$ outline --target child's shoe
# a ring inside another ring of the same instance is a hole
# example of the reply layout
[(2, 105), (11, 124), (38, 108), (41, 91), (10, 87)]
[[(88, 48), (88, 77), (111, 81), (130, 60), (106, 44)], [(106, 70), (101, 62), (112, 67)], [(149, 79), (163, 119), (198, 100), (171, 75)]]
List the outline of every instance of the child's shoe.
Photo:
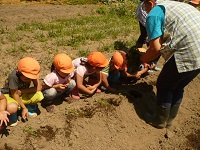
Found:
[(35, 105), (26, 105), (27, 110), (28, 108), (28, 113), (30, 118), (34, 118), (38, 116), (37, 115), (36, 111), (38, 107), (36, 103)]
[(76, 86), (72, 91), (72, 98), (76, 99), (80, 99), (78, 87)]
[(18, 122), (18, 119), (16, 122), (9, 125), (11, 127), (17, 126)]
[(15, 114), (13, 114), (8, 117), (9, 119), (9, 126), (13, 127), (17, 125), (18, 123), (18, 117), (16, 112)]
[(64, 98), (67, 103), (71, 103), (74, 102), (74, 98), (69, 96), (68, 96)]
[(54, 105), (49, 105), (44, 108), (48, 111), (46, 112), (53, 112), (54, 110)]
[(78, 95), (73, 95), (72, 93), (72, 97), (75, 99), (80, 99), (80, 96)]
[(161, 71), (161, 68), (160, 68), (156, 66), (154, 69), (156, 71)]
[(101, 91), (102, 90), (98, 89), (97, 88), (96, 93), (100, 93)]

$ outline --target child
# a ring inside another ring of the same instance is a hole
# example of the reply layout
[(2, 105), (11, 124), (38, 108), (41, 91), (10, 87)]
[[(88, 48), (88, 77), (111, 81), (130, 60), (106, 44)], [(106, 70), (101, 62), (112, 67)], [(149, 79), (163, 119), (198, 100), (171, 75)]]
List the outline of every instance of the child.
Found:
[(126, 63), (126, 58), (125, 53), (121, 51), (116, 51), (118, 52), (115, 52), (110, 60), (108, 65), (101, 71), (102, 81), (103, 86), (105, 87), (107, 91), (114, 93), (117, 93), (117, 90), (111, 87), (110, 84), (110, 83), (114, 83), (118, 82), (121, 75), (120, 71), (125, 69), (126, 64), (127, 62)]
[[(97, 88), (101, 83), (101, 79), (100, 72), (104, 67), (108, 65), (108, 61), (104, 55), (100, 52), (91, 52), (87, 58), (78, 58), (72, 61), (75, 68), (75, 78), (77, 86), (76, 87), (72, 92), (72, 97), (75, 99), (80, 99), (79, 92), (79, 90), (84, 93), (90, 95), (94, 94), (95, 91), (100, 92)], [(86, 79), (86, 77), (89, 77), (88, 82), (87, 84), (84, 83), (84, 79)]]
[[(46, 76), (43, 82), (43, 85), (42, 85), (44, 97), (43, 104), (47, 105), (46, 106), (46, 110), (49, 112), (52, 112), (54, 108), (54, 106), (53, 104), (56, 97), (61, 95), (62, 94), (69, 94), (73, 89), (76, 85), (75, 81), (72, 79), (71, 79), (73, 75), (74, 67), (73, 67), (71, 58), (67, 55), (62, 53), (61, 54), (57, 54), (54, 58), (52, 68), (52, 72)], [(64, 98), (67, 100), (70, 98), (68, 97)]]
[[(17, 102), (17, 103), (22, 110), (22, 117), (25, 121), (29, 115), (30, 118), (31, 117), (36, 117), (37, 115), (36, 111), (37, 107), (37, 103), (41, 101), (44, 97), (41, 91), (41, 85), (39, 81), (39, 77), (40, 67), (39, 63), (34, 59), (30, 57), (25, 57), (18, 62), (17, 69), (14, 69), (8, 77), (8, 78), (5, 83), (5, 85), (2, 90), (1, 88), (2, 93), (5, 93), (5, 96), (8, 102)], [(9, 116), (10, 121), (16, 125), (18, 121), (17, 118), (17, 113), (13, 114), (14, 115)], [(31, 88), (30, 86), (31, 82), (34, 84)]]
[[(124, 51), (116, 51), (111, 58), (108, 66), (103, 69), (101, 73), (102, 75), (102, 81), (103, 85), (106, 89), (108, 91), (112, 93), (117, 93), (117, 90), (113, 88), (112, 88), (110, 84), (119, 82), (120, 78), (132, 78), (139, 79), (142, 75), (146, 73), (151, 66), (149, 64), (145, 64), (144, 66), (140, 64), (140, 58), (139, 51), (136, 51), (136, 52), (133, 57), (132, 55), (128, 56), (127, 55)], [(131, 68), (130, 62), (133, 62), (136, 67), (135, 67), (136, 69)]]
[(3, 124), (5, 124), (7, 126), (9, 121), (8, 117), (10, 114), (7, 110), (6, 112), (7, 108), (7, 102), (5, 97), (1, 91), (0, 92), (0, 132), (3, 128)]

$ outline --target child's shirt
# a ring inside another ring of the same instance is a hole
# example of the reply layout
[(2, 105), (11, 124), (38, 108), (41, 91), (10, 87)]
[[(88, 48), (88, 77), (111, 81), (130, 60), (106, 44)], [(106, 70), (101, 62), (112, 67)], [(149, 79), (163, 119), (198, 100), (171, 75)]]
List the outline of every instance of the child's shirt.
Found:
[(83, 65), (81, 65), (81, 59), (86, 62), (87, 62), (87, 58), (81, 57), (80, 58), (76, 58), (76, 59), (72, 61), (72, 63), (75, 69), (75, 72), (79, 75), (84, 78), (90, 75), (91, 74), (92, 74), (96, 71), (92, 72), (88, 72), (87, 68)]
[[(70, 79), (73, 75), (73, 73), (70, 74), (64, 78), (61, 77), (56, 70), (52, 70), (54, 71), (47, 75), (46, 76), (44, 80), (44, 83), (50, 87), (54, 86), (52, 85), (61, 84), (65, 84), (69, 82), (69, 77)], [(57, 90), (59, 90), (58, 88)]]
[(10, 89), (16, 90), (25, 89), (30, 87), (31, 82), (23, 82), (20, 78), (18, 74), (17, 76), (16, 70), (18, 69), (16, 69), (12, 71), (9, 75), (5, 82), (5, 84), (3, 88), (1, 89), (2, 93), (7, 94), (9, 93)]
[(114, 68), (113, 70), (114, 66), (113, 68), (114, 64), (111, 60), (112, 58), (109, 59), (109, 64), (104, 68), (102, 69), (101, 73), (108, 75), (109, 75), (109, 72), (116, 71)]

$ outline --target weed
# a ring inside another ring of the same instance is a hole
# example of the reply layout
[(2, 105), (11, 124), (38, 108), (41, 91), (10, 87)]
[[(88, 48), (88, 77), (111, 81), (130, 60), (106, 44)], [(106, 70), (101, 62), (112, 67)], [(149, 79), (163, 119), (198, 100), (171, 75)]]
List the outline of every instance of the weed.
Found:
[(4, 34), (5, 33), (5, 29), (3, 28), (0, 29), (0, 34)]
[(25, 23), (21, 24), (21, 25), (16, 27), (16, 30), (21, 30), (22, 31), (29, 30), (30, 29), (30, 25), (28, 23)]
[(110, 52), (114, 51), (114, 49), (113, 44), (103, 44), (103, 46), (99, 46), (99, 51), (102, 52)]
[(29, 135), (37, 137), (38, 135), (38, 131), (34, 129), (30, 126), (27, 126), (24, 128), (24, 132), (28, 133)]
[(78, 51), (78, 55), (81, 57), (86, 57), (90, 54), (90, 50), (88, 49), (86, 50), (80, 50)]
[(20, 33), (18, 33), (14, 31), (15, 32), (10, 32), (9, 35), (9, 37), (8, 37), (11, 42), (16, 42), (21, 40), (22, 38), (20, 35)]
[(38, 32), (35, 34), (35, 38), (40, 42), (44, 42), (49, 40), (48, 39), (44, 33), (42, 32)]
[(99, 14), (104, 14), (104, 16), (107, 12), (107, 11), (106, 7), (102, 6), (98, 8), (97, 8), (96, 12)]

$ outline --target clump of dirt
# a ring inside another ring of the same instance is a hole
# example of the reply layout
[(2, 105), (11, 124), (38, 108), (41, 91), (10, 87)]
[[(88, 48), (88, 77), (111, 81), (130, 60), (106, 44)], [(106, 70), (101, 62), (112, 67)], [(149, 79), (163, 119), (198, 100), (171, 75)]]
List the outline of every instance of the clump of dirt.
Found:
[(196, 149), (200, 149), (200, 130), (199, 129), (197, 130), (193, 133), (192, 133), (185, 137), (189, 140), (188, 141), (187, 143), (193, 148)]
[(7, 143), (4, 144), (5, 150), (14, 150), (10, 145), (9, 147)]
[(53, 140), (56, 134), (56, 130), (55, 132), (52, 127), (48, 125), (44, 126), (41, 126), (40, 129), (37, 130), (38, 136), (39, 137), (43, 136), (44, 137), (45, 137), (47, 141), (49, 141)]

